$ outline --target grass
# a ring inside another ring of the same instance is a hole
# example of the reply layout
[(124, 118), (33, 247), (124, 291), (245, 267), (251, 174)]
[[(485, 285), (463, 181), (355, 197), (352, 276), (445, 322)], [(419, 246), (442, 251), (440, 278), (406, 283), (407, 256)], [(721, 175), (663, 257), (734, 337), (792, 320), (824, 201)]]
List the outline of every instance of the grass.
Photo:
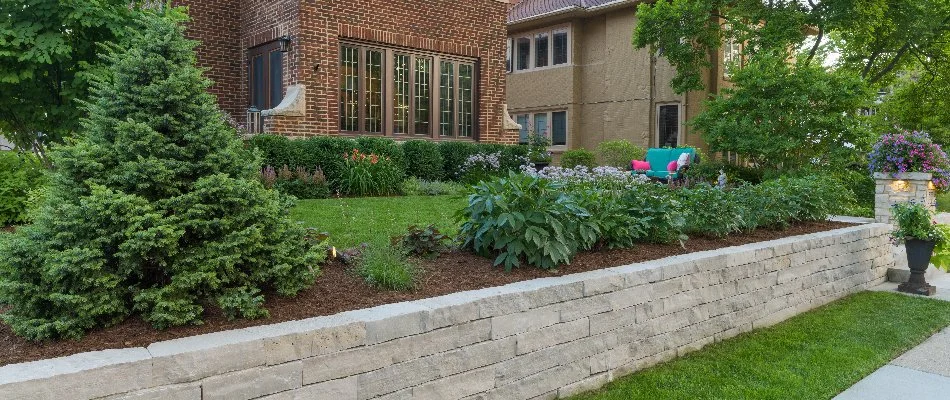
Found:
[(403, 291), (412, 289), (415, 284), (415, 278), (418, 273), (418, 268), (412, 264), (400, 250), (387, 245), (372, 245), (365, 249), (356, 272), (365, 279), (367, 283), (381, 289)]
[(950, 302), (946, 302), (885, 292), (863, 292), (835, 302), (772, 327), (751, 332), (710, 346), (679, 359), (622, 378), (597, 391), (577, 396), (573, 400), (646, 399), (655, 400), (678, 399), (830, 399), (886, 363), (950, 324)]
[(948, 193), (943, 193), (937, 194), (937, 203), (936, 208), (938, 212), (950, 212), (950, 192), (946, 192)]
[(304, 222), (306, 226), (313, 227), (330, 234), (330, 243), (339, 248), (355, 247), (361, 243), (388, 244), (391, 236), (405, 234), (409, 225), (422, 225), (435, 224), (444, 234), (454, 234), (458, 232), (458, 225), (454, 219), (454, 213), (465, 205), (465, 199), (455, 196), (406, 196), (402, 197), (348, 198), (312, 200), (302, 200), (291, 212), (293, 218)]

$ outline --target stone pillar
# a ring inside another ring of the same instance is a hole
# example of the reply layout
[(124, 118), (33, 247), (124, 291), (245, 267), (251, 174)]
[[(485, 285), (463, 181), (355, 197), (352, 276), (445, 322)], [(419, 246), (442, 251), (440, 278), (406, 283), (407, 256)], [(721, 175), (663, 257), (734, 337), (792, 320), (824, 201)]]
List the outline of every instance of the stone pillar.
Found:
[(875, 207), (875, 221), (881, 223), (891, 223), (891, 208), (893, 204), (913, 201), (926, 205), (931, 211), (935, 211), (936, 205), (936, 197), (932, 181), (932, 174), (928, 173), (912, 172), (900, 174), (881, 173), (875, 172), (874, 177), (876, 184)]

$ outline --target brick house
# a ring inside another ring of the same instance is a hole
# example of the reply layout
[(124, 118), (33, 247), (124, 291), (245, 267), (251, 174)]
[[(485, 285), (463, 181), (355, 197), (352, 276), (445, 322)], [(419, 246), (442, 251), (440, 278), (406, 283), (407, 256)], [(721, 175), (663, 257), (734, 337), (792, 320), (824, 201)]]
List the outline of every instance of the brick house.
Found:
[(725, 66), (739, 57), (740, 46), (726, 42), (713, 61), (714, 67), (706, 70), (703, 79), (706, 90), (675, 94), (669, 86), (676, 70), (662, 57), (658, 57), (648, 49), (636, 49), (631, 43), (631, 37), (638, 20), (635, 9), (640, 0), (513, 0), (508, 17), (507, 102), (511, 115), (523, 128), (521, 136), (526, 137), (528, 130), (550, 133), (554, 143), (552, 150), (558, 152), (575, 148), (594, 149), (601, 141), (625, 139), (644, 147), (688, 145), (706, 147), (699, 134), (685, 123), (701, 112), (704, 100), (730, 84)]
[(202, 43), (197, 47), (198, 59), (216, 85), (211, 88), (223, 110), (242, 123), (250, 106), (262, 110), (263, 131), (298, 137), (321, 135), (377, 135), (400, 139), (421, 138), (511, 143), (518, 141), (517, 127), (505, 114), (505, 46), (508, 0), (175, 0), (176, 5), (187, 5), (192, 19), (188, 28), (189, 35)]

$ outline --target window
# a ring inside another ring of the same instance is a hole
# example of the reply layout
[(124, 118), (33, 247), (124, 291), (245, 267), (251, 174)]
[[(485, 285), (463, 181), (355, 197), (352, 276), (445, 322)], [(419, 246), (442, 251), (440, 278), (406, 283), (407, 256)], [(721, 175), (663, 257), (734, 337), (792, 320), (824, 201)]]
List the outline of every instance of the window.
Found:
[(339, 125), (341, 131), (352, 133), (382, 135), (410, 135), (434, 138), (474, 138), (476, 134), (476, 66), (474, 62), (436, 54), (427, 54), (360, 44), (342, 44), (340, 48), (340, 80), (339, 93), (340, 115)]
[[(565, 27), (549, 29), (527, 33), (517, 37), (509, 38), (508, 43), (509, 49), (507, 57), (510, 61), (513, 56), (515, 62), (514, 70), (519, 71), (569, 64), (570, 58), (569, 28)], [(509, 61), (508, 71), (513, 72)]]
[(673, 104), (671, 105), (658, 105), (658, 119), (657, 123), (658, 135), (658, 147), (678, 147), (680, 121), (679, 118), (679, 104)]
[(525, 114), (519, 114), (515, 115), (516, 122), (521, 125), (521, 129), (519, 133), (519, 143), (527, 143), (529, 133), (535, 133), (546, 136), (550, 138), (553, 146), (566, 146), (568, 133), (567, 120), (567, 112), (563, 111), (540, 112)]
[(283, 98), (283, 55), (277, 42), (273, 42), (248, 50), (248, 69), (250, 106), (262, 110), (270, 109), (276, 107)]
[(545, 67), (549, 65), (549, 48), (550, 46), (548, 33), (546, 32), (536, 34), (534, 43), (535, 47), (535, 68)]
[[(742, 47), (741, 43), (736, 41), (736, 39), (732, 37), (728, 37), (723, 44), (723, 56), (722, 60), (723, 74), (726, 78), (730, 77), (736, 68), (741, 68), (742, 58)], [(730, 33), (731, 27), (727, 24), (724, 28), (725, 32)]]
[(525, 37), (516, 39), (517, 47), (517, 70), (525, 70), (530, 68), (530, 60), (531, 42), (529, 38), (523, 38)]
[(508, 38), (506, 44), (507, 42), (506, 55), (506, 71), (510, 73), (511, 71), (512, 73), (512, 54), (513, 52), (512, 39)]

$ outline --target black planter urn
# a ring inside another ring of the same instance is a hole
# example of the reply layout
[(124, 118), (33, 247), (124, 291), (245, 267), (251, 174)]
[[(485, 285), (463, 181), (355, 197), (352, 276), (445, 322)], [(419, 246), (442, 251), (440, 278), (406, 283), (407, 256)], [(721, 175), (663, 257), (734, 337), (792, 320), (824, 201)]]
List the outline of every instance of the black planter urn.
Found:
[(909, 239), (905, 242), (908, 264), (911, 273), (908, 281), (899, 285), (898, 290), (902, 292), (930, 296), (936, 294), (936, 288), (925, 281), (925, 274), (930, 262), (936, 242), (932, 241), (928, 241), (916, 239)]
[(549, 162), (535, 162), (533, 163), (536, 171), (539, 172), (550, 164)]

